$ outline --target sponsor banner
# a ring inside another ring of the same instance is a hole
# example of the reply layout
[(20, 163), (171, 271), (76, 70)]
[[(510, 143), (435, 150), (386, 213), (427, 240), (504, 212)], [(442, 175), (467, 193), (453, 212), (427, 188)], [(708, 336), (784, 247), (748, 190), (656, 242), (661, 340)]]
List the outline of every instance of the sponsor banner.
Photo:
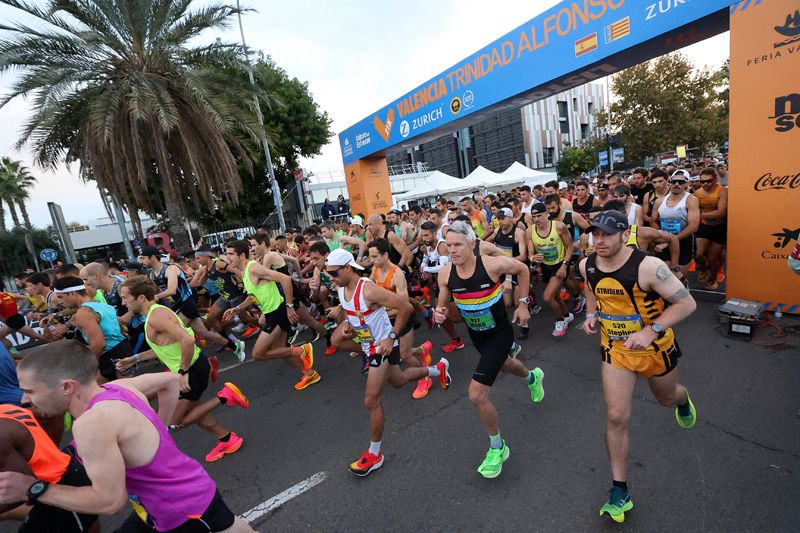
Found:
[(392, 195), (386, 158), (379, 157), (359, 160), (345, 167), (345, 177), (348, 191), (351, 213), (363, 213), (367, 215), (386, 213), (392, 206)]
[[(564, 78), (556, 93), (615, 72), (627, 65), (601, 65), (588, 76), (577, 75), (614, 56), (626, 58), (630, 64), (641, 44), (647, 42), (651, 57), (690, 44), (706, 37), (702, 23), (712, 16), (728, 10), (737, 0), (566, 0), (520, 26), (347, 129), (338, 136), (345, 164), (376, 154), (396, 145), (410, 146), (414, 137), (424, 134), (430, 136), (448, 131), (447, 125), (476, 113), (475, 120), (510, 106), (517, 107), (555, 93), (547, 85)], [(668, 36), (665, 42), (655, 42), (654, 37)], [(442, 115), (433, 120), (436, 110), (441, 110)], [(683, 31), (691, 25), (692, 32)]]
[(800, 313), (800, 275), (791, 269), (791, 256), (800, 241), (800, 160), (796, 154), (800, 143), (800, 6), (796, 0), (770, 0), (769, 2), (738, 4), (731, 14), (731, 58), (730, 171), (728, 216), (729, 232), (727, 258), (728, 271), (727, 296), (762, 302), (770, 309)]

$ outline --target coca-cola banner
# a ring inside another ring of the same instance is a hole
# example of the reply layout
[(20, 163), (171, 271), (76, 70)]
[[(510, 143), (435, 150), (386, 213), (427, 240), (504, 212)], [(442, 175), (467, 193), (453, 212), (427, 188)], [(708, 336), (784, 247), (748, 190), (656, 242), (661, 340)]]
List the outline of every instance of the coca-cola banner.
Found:
[(793, 267), (796, 263), (791, 257), (800, 239), (800, 3), (796, 0), (771, 0), (759, 3), (751, 2), (747, 9), (732, 11), (731, 18), (730, 153), (728, 263), (727, 296), (762, 302), (770, 309), (800, 314), (800, 276)]

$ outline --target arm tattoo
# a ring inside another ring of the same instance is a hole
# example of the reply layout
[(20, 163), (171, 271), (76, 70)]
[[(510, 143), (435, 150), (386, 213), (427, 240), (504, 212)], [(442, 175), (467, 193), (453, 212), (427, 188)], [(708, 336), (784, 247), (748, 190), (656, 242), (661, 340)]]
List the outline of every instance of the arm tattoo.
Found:
[(668, 279), (671, 275), (671, 273), (669, 269), (664, 265), (660, 265), (657, 269), (656, 274), (656, 278), (660, 281), (664, 281)]
[(677, 302), (690, 296), (689, 290), (682, 288), (676, 292), (671, 296), (665, 299), (666, 301), (673, 304)]

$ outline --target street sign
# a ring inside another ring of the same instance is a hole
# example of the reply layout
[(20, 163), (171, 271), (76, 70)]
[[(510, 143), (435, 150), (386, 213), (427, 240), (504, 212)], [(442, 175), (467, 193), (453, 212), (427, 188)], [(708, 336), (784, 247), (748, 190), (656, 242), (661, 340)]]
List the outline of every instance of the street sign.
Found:
[(43, 261), (54, 262), (58, 256), (57, 252), (55, 250), (47, 248), (40, 251), (39, 256)]
[(616, 163), (623, 163), (624, 161), (624, 148), (616, 148), (614, 149), (613, 150), (613, 162)]

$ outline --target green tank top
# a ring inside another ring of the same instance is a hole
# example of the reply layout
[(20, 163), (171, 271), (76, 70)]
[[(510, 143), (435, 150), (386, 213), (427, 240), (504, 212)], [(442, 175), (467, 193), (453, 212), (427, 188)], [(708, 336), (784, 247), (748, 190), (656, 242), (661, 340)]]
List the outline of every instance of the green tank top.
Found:
[(475, 217), (471, 217), (470, 221), (476, 235), (480, 239), (482, 239), (486, 233), (485, 228), (484, 228), (480, 218), (480, 211), (476, 211)]
[(92, 299), (97, 302), (104, 303), (102, 304), (107, 304), (107, 301), (102, 291), (101, 290), (97, 290), (93, 298)]
[(244, 272), (243, 281), (244, 287), (248, 295), (252, 297), (262, 313), (266, 315), (277, 309), (284, 300), (275, 282), (269, 281), (261, 285), (258, 285), (252, 282), (249, 273), (250, 267), (257, 261), (251, 260), (247, 265)]
[[(163, 308), (172, 313), (187, 333), (193, 337), (195, 336), (193, 330), (189, 327), (185, 326), (180, 318), (170, 308), (157, 304), (150, 307), (146, 317), (144, 329), (147, 342), (160, 361), (168, 367), (170, 371), (176, 372), (180, 369), (181, 361), (181, 347), (179, 342), (166, 345), (159, 345), (153, 342), (147, 333), (150, 316), (154, 309), (159, 308)], [(200, 355), (201, 349), (196, 345), (194, 345), (194, 352), (192, 357), (191, 364), (194, 364)]]
[(533, 247), (536, 253), (540, 253), (544, 256), (542, 263), (546, 265), (556, 265), (566, 259), (566, 249), (560, 235), (558, 234), (556, 221), (550, 221), (550, 232), (544, 237), (540, 237), (534, 224), (531, 236)]

